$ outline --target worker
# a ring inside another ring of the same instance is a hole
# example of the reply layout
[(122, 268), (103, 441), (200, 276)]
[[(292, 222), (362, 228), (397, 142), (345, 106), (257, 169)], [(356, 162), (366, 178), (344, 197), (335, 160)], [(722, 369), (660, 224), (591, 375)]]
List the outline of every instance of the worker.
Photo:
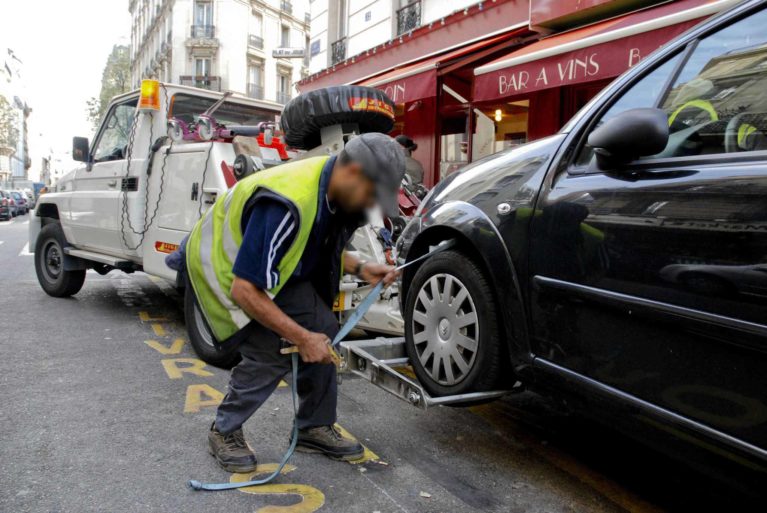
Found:
[(406, 153), (406, 173), (413, 184), (423, 184), (424, 170), (422, 164), (412, 156), (412, 153), (417, 150), (418, 146), (409, 136), (403, 134), (396, 137), (396, 141), (402, 146)]
[(340, 328), (331, 308), (343, 273), (355, 274), (366, 282), (391, 284), (397, 276), (393, 266), (363, 261), (343, 251), (355, 230), (363, 224), (365, 211), (377, 204), (387, 213), (396, 212), (399, 187), (405, 172), (405, 154), (391, 137), (378, 133), (367, 133), (351, 139), (337, 157), (320, 156), (286, 164), (248, 176), (220, 198), (191, 231), (186, 250), (187, 273), (205, 318), (217, 341), (223, 344), (239, 343), (242, 360), (232, 371), (227, 394), (219, 406), (208, 434), (209, 450), (223, 468), (234, 473), (255, 471), (258, 459), (244, 439), (242, 427), (274, 391), (282, 379), (291, 371), (291, 357), (279, 353), (285, 341), (297, 346), (300, 356), (296, 391), (299, 397), (297, 449), (318, 452), (339, 460), (360, 459), (364, 448), (355, 440), (345, 437), (336, 428), (337, 381), (329, 344)]

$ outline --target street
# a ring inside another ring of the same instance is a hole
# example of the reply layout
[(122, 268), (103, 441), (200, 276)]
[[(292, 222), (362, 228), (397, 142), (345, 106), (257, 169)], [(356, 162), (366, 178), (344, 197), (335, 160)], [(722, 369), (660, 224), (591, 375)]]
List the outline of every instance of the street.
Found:
[[(228, 373), (197, 360), (186, 342), (179, 300), (171, 286), (140, 273), (99, 275), (89, 270), (83, 290), (72, 299), (54, 299), (44, 294), (37, 283), (32, 258), (26, 250), (28, 215), (0, 224), (0, 260), (3, 264), (0, 324), (6, 342), (0, 367), (4, 413), (0, 419), (4, 442), (0, 447), (0, 512), (161, 511), (296, 512), (327, 511), (360, 512), (461, 512), (482, 511), (557, 512), (686, 511), (691, 503), (711, 506), (713, 499), (700, 493), (700, 480), (669, 461), (608, 430), (565, 417), (535, 395), (524, 393), (491, 404), (464, 409), (444, 407), (422, 412), (361, 381), (347, 377), (340, 389), (339, 423), (368, 447), (363, 463), (333, 462), (319, 455), (296, 453), (278, 482), (260, 488), (223, 492), (194, 492), (185, 485), (189, 478), (217, 482), (231, 479), (207, 452), (205, 435), (227, 383)], [(282, 386), (244, 429), (265, 473), (274, 468), (287, 446), (292, 413), (289, 389)]]

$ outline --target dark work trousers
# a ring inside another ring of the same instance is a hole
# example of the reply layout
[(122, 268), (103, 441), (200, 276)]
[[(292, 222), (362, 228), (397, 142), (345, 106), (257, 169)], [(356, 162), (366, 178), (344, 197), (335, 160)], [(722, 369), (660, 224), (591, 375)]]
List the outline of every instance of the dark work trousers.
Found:
[[(220, 433), (229, 434), (240, 428), (270, 396), (283, 378), (292, 384), (291, 365), (291, 355), (280, 355), (281, 341), (275, 333), (259, 325), (254, 331), (240, 346), (242, 360), (232, 371), (227, 394), (218, 408), (215, 423)], [(335, 365), (331, 364), (306, 363), (299, 361), (297, 384), (297, 391), (300, 399), (297, 422), (300, 429), (318, 426), (332, 425), (336, 420), (337, 386)], [(329, 307), (320, 298), (309, 281), (289, 281), (273, 300), (283, 312), (303, 327), (314, 332), (325, 333), (332, 341), (339, 329), (337, 318)]]

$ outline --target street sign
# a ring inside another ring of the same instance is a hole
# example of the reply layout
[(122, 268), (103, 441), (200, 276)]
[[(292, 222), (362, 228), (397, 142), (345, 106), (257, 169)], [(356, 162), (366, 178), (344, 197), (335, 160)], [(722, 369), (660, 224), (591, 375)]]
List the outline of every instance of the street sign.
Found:
[(305, 48), (298, 48), (278, 47), (273, 50), (273, 58), (304, 58), (305, 54)]

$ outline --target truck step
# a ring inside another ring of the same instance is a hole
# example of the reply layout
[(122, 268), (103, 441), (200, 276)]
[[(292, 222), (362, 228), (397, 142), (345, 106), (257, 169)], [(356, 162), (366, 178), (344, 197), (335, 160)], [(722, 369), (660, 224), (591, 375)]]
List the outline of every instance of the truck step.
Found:
[(415, 377), (411, 377), (402, 372), (409, 364), (404, 337), (389, 338), (379, 337), (374, 339), (345, 341), (340, 344), (346, 367), (344, 370), (361, 377), (376, 386), (417, 407), (424, 410), (434, 406), (462, 403), (482, 402), (498, 398), (512, 391), (502, 390), (470, 393), (438, 397), (431, 397)]
[(109, 255), (85, 250), (68, 247), (63, 250), (67, 255), (84, 259), (90, 261), (111, 266), (117, 269), (129, 269), (134, 270), (138, 267), (134, 262)]

